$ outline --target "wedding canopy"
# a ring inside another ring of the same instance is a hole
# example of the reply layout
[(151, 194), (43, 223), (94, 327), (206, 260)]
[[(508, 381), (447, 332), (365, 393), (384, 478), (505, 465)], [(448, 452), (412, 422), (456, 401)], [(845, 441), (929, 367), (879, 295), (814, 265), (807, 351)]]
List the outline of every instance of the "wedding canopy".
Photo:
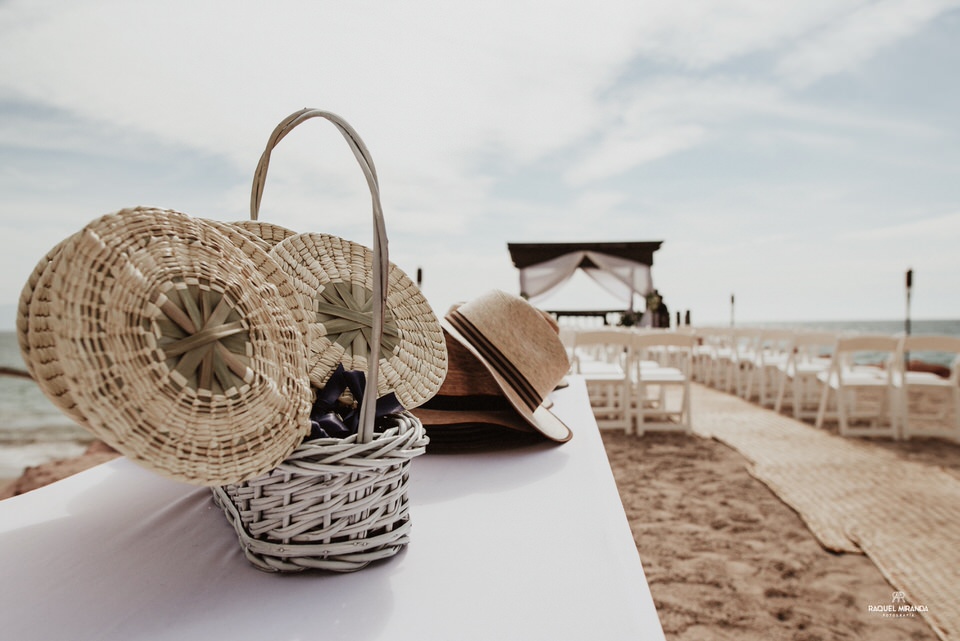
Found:
[(569, 280), (578, 269), (582, 270), (608, 292), (625, 301), (627, 309), (633, 309), (633, 294), (646, 296), (653, 291), (651, 272), (654, 252), (662, 246), (662, 241), (644, 241), (640, 242), (534, 243), (507, 243), (514, 264), (520, 271), (520, 293), (534, 303)]

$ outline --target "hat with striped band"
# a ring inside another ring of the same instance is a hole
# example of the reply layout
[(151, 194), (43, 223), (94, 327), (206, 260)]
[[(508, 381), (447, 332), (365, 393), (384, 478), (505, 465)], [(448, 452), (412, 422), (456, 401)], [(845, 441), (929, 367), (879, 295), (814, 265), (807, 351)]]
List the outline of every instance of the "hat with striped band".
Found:
[(523, 299), (499, 290), (492, 290), (449, 311), (442, 322), (447, 334), (470, 352), (485, 366), (517, 413), (533, 428), (552, 440), (564, 442), (571, 438), (572, 432), (549, 408), (548, 394), (563, 380), (569, 369), (567, 354), (556, 332), (540, 311)]

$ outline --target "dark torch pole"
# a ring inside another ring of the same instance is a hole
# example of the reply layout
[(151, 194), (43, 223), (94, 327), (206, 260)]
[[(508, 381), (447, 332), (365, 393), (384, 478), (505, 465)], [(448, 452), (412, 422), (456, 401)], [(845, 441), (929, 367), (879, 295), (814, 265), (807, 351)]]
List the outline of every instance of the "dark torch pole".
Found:
[[(910, 308), (913, 273), (912, 269), (908, 269), (906, 272), (906, 305), (905, 328), (905, 333), (907, 337), (911, 334), (911, 327)], [(904, 365), (905, 370), (909, 370), (910, 359), (909, 352), (904, 352)]]
[(913, 269), (908, 269), (906, 273), (906, 307), (905, 330), (906, 335), (910, 336), (911, 330), (910, 306), (911, 300), (911, 295), (913, 275)]

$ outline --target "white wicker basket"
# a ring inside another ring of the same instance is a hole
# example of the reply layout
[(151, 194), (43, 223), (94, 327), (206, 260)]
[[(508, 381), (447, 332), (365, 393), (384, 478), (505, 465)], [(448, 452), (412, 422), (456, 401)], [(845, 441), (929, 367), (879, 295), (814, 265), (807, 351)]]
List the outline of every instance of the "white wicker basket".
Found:
[[(260, 477), (236, 484), (213, 488), (213, 497), (237, 532), (243, 552), (254, 566), (267, 571), (297, 571), (315, 569), (342, 572), (360, 570), (371, 562), (394, 555), (409, 541), (410, 519), (407, 493), (410, 459), (423, 453), (429, 440), (420, 421), (408, 412), (375, 418), (375, 403), (362, 403), (358, 434), (343, 439), (323, 438), (306, 441), (275, 469)], [(258, 167), (254, 182), (251, 217), (256, 220), (271, 149), (294, 127), (309, 118), (320, 117), (332, 122), (342, 133), (365, 174), (373, 201), (374, 239), (372, 256), (373, 286), (372, 330), (368, 353), (379, 354), (388, 290), (386, 236), (375, 168), (367, 150), (357, 133), (342, 118), (325, 111), (306, 109), (287, 117), (273, 132)], [(378, 398), (378, 358), (368, 358), (366, 364), (365, 399)]]
[(213, 488), (214, 498), (236, 530), (244, 553), (252, 564), (266, 571), (299, 571), (310, 568), (341, 572), (359, 570), (371, 562), (392, 556), (409, 542), (410, 519), (407, 492), (410, 459), (424, 452), (427, 441), (422, 424), (412, 414), (404, 413), (382, 419), (390, 426), (368, 443), (359, 443), (356, 437), (344, 439), (316, 439), (305, 442), (276, 469), (261, 477), (235, 485)]

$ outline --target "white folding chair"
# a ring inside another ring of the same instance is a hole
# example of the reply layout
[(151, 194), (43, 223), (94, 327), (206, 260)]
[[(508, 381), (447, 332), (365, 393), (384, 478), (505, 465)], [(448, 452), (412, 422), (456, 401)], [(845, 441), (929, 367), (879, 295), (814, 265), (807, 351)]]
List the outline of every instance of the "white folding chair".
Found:
[(728, 349), (730, 328), (702, 327), (694, 330), (696, 341), (693, 354), (692, 375), (694, 380), (709, 386), (716, 386), (715, 378), (717, 370), (716, 364), (719, 354)]
[[(903, 337), (901, 348), (899, 389), (900, 393), (900, 420), (902, 436), (908, 438), (915, 436), (938, 436), (960, 441), (960, 338), (943, 335), (912, 335)], [(928, 371), (910, 371), (908, 358), (924, 359), (925, 353), (936, 353), (930, 355), (950, 358), (949, 374), (944, 376)], [(911, 406), (911, 400), (919, 401)]]
[[(837, 417), (840, 436), (881, 436), (898, 437), (898, 405), (899, 397), (895, 387), (897, 365), (899, 358), (900, 338), (892, 336), (865, 336), (840, 337), (836, 344), (829, 369), (817, 375), (823, 385), (816, 423), (817, 428), (821, 428), (828, 415)], [(859, 421), (867, 421), (865, 426)]]
[(794, 333), (791, 343), (787, 348), (787, 360), (777, 366), (777, 393), (774, 409), (778, 414), (784, 409), (785, 402), (789, 402), (793, 417), (798, 420), (809, 419), (816, 419), (822, 390), (818, 375), (829, 369), (832, 355), (838, 336), (836, 332), (808, 331), (799, 330)]
[(633, 342), (635, 353), (632, 381), (635, 386), (635, 432), (640, 435), (649, 430), (670, 430), (691, 431), (690, 384), (693, 350), (696, 340), (693, 334), (668, 331), (655, 332), (639, 332), (634, 335)]
[(751, 367), (756, 347), (756, 343), (761, 332), (760, 328), (731, 328), (725, 333), (726, 341), (714, 354), (714, 386), (723, 391), (741, 396), (743, 395), (747, 378), (745, 369)]
[(631, 331), (610, 328), (594, 330), (578, 330), (573, 339), (573, 354), (571, 370), (584, 377), (590, 401), (598, 427), (602, 428), (623, 429), (626, 434), (630, 432), (632, 423), (633, 387), (630, 374), (634, 356)]
[(777, 329), (765, 329), (760, 334), (753, 350), (743, 358), (743, 370), (746, 380), (743, 390), (743, 398), (751, 401), (755, 398), (762, 407), (772, 407), (776, 402), (779, 386), (781, 367), (785, 366), (791, 350), (795, 333), (793, 330)]

